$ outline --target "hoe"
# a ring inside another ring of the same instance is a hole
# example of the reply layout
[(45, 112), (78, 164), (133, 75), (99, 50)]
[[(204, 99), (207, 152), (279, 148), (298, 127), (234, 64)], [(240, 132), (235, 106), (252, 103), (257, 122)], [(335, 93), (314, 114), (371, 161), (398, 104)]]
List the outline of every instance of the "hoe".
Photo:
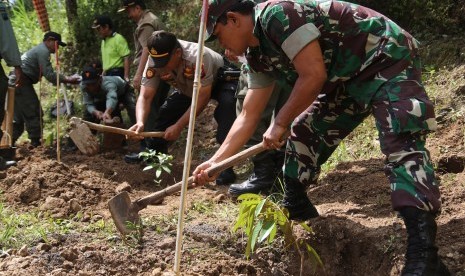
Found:
[[(133, 225), (141, 225), (141, 220), (138, 212), (150, 205), (160, 204), (164, 197), (168, 196), (180, 191), (182, 187), (182, 182), (178, 182), (172, 186), (138, 199), (132, 202), (127, 192), (120, 193), (109, 200), (108, 204), (114, 223), (123, 236), (127, 235), (139, 228)], [(248, 158), (257, 154), (265, 150), (263, 144), (260, 143), (232, 156), (207, 169), (208, 175), (212, 176), (219, 173), (224, 170), (237, 164)], [(188, 180), (189, 187), (193, 186), (193, 179), (192, 175)]]

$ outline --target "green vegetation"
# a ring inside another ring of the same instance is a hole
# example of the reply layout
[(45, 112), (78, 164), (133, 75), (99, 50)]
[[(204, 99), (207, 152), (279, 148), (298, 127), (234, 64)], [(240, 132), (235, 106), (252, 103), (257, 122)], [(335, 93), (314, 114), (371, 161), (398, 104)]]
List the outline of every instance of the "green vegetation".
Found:
[(139, 156), (143, 158), (147, 165), (143, 170), (147, 170), (154, 169), (155, 171), (155, 183), (160, 184), (161, 180), (160, 177), (163, 171), (164, 171), (170, 175), (171, 171), (173, 157), (174, 156), (154, 151), (156, 150), (148, 149), (150, 150), (139, 153)]
[(83, 214), (79, 213), (72, 217), (67, 219), (60, 219), (54, 218), (49, 214), (35, 210), (28, 212), (18, 212), (9, 208), (0, 200), (0, 249), (5, 250), (11, 248), (19, 248), (24, 245), (36, 245), (39, 241), (49, 243), (52, 236), (57, 235), (66, 235), (74, 233), (96, 233), (100, 238), (104, 239), (112, 235), (114, 228), (113, 224), (108, 224), (102, 219), (91, 220), (90, 223), (84, 225), (79, 221)]
[(271, 200), (270, 197), (263, 198), (262, 196), (254, 194), (244, 194), (238, 197), (238, 201), (240, 204), (238, 217), (233, 229), (234, 232), (242, 228), (248, 238), (245, 254), (248, 259), (258, 244), (265, 242), (270, 245), (275, 239), (278, 229), (283, 234), (286, 247), (292, 247), (296, 249), (301, 258), (301, 275), (303, 275), (303, 264), (307, 255), (314, 264), (323, 265), (316, 251), (302, 238), (296, 237), (293, 230), (296, 225), (299, 225), (310, 234), (313, 233), (312, 229), (304, 223), (297, 223), (288, 219), (289, 215), (287, 210)]

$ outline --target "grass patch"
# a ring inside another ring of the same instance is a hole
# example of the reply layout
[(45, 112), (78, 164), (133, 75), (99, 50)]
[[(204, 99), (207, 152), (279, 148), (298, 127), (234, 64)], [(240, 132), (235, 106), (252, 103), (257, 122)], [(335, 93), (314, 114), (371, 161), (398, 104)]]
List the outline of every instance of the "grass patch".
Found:
[(54, 218), (48, 214), (35, 210), (28, 212), (18, 212), (5, 205), (4, 201), (0, 201), (0, 249), (8, 249), (12, 248), (17, 249), (24, 245), (33, 245), (42, 242), (49, 243), (51, 235), (67, 235), (75, 233), (96, 233), (101, 238), (106, 238), (114, 234), (115, 231), (113, 225), (102, 219), (91, 220), (90, 223), (83, 224), (79, 219), (83, 216), (80, 213), (68, 219), (62, 219)]

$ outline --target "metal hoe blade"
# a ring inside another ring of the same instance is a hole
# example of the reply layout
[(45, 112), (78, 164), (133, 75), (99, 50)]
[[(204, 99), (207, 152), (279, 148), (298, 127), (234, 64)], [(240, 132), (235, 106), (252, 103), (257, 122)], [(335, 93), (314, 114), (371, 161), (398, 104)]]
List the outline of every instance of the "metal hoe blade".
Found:
[(111, 215), (116, 226), (119, 232), (123, 233), (123, 236), (133, 233), (138, 229), (140, 232), (142, 222), (138, 213), (139, 209), (136, 205), (131, 202), (129, 194), (125, 191), (110, 199), (108, 203)]

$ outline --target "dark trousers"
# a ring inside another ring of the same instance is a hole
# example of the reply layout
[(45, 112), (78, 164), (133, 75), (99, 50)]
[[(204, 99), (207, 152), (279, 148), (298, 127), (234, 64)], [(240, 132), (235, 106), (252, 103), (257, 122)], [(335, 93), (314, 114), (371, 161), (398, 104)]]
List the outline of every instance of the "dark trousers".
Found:
[(21, 136), (24, 131), (25, 126), (30, 139), (40, 139), (42, 134), (41, 131), (43, 121), (41, 119), (43, 113), (38, 96), (34, 88), (31, 80), (25, 75), (24, 75), (22, 86), (15, 90), (14, 112), (13, 133), (13, 140), (16, 141)]
[(118, 76), (124, 79), (124, 69), (123, 67), (119, 67), (117, 68), (112, 68), (108, 70), (105, 72), (105, 76)]
[[(215, 91), (212, 94), (212, 98), (218, 101), (218, 104), (214, 112), (214, 117), (218, 124), (218, 127), (216, 136), (217, 142), (221, 144), (227, 135), (236, 117), (235, 108), (235, 91), (236, 87), (234, 83), (231, 85), (222, 85), (218, 87), (215, 87)], [(189, 108), (192, 100), (191, 97), (185, 96), (177, 91), (168, 96), (166, 100), (160, 108), (159, 116), (156, 122), (154, 131), (165, 131), (170, 126), (176, 123)], [(156, 150), (158, 152), (167, 153), (169, 142), (162, 138), (149, 138), (147, 141), (148, 148)]]
[[(5, 104), (5, 103), (8, 87), (8, 80), (7, 76), (6, 76), (2, 66), (0, 64), (0, 125), (2, 124), (5, 114), (5, 108), (4, 110)], [(0, 140), (2, 137), (3, 133), (0, 127)]]

